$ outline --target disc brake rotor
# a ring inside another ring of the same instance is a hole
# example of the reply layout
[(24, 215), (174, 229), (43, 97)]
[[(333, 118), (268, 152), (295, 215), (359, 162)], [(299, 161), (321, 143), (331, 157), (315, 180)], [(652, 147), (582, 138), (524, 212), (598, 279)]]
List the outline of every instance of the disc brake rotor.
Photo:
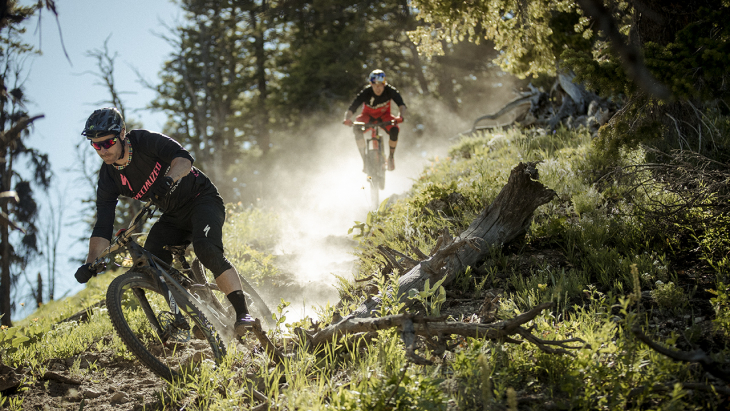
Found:
[(181, 343), (188, 342), (191, 338), (190, 331), (188, 330), (178, 328), (174, 325), (175, 319), (175, 315), (170, 312), (162, 312), (158, 314), (158, 321), (162, 329), (162, 334), (169, 334), (168, 342), (176, 342)]

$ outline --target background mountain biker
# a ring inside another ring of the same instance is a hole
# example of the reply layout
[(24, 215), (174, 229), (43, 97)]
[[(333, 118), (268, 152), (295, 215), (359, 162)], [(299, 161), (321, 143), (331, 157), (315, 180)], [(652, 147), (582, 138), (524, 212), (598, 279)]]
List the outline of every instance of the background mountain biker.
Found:
[(170, 251), (164, 249), (164, 245), (179, 245), (191, 240), (196, 255), (205, 267), (213, 273), (218, 286), (232, 304), (236, 312), (235, 330), (241, 336), (251, 325), (253, 320), (249, 315), (237, 270), (223, 255), (222, 229), (225, 219), (225, 207), (216, 187), (200, 170), (192, 166), (194, 159), (178, 142), (163, 134), (139, 129), (126, 133), (125, 124), (120, 112), (114, 107), (97, 109), (90, 115), (82, 132), (104, 162), (99, 171), (96, 203), (97, 219), (89, 240), (89, 252), (85, 264), (78, 269), (75, 275), (78, 282), (84, 283), (97, 274), (89, 266), (109, 245), (112, 237), (116, 203), (119, 195), (145, 201), (150, 200), (164, 212), (150, 230), (144, 247), (154, 255), (169, 264), (173, 260)]
[[(385, 74), (382, 70), (376, 69), (369, 74), (368, 79), (370, 84), (361, 90), (345, 113), (343, 124), (352, 126), (353, 122), (349, 119), (360, 106), (364, 105), (362, 112), (355, 120), (364, 123), (387, 122), (394, 120), (398, 123), (402, 122), (406, 113), (406, 106), (399, 92), (391, 85), (387, 83)], [(395, 167), (394, 162), (394, 152), (397, 145), (399, 128), (396, 124), (383, 127), (389, 135), (389, 144), (390, 150), (388, 160), (388, 169), (392, 171)], [(364, 163), (365, 143), (361, 127), (353, 127), (357, 146)], [(399, 116), (395, 118), (391, 115), (390, 100), (395, 102), (399, 109)]]

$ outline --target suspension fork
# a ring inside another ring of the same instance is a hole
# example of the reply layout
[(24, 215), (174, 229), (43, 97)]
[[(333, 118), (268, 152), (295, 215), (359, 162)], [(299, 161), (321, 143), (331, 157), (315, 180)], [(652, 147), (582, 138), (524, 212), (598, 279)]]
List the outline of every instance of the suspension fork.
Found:
[[(155, 272), (154, 278), (161, 293), (164, 297), (174, 317), (172, 324), (177, 329), (189, 331), (190, 326), (181, 311), (178, 303), (175, 298), (169, 285), (165, 278), (166, 271), (157, 264), (152, 256), (145, 252), (148, 264)], [(135, 292), (135, 294), (143, 305), (146, 305), (145, 313), (147, 309), (152, 312), (143, 290), (137, 290), (141, 292), (141, 296)], [(173, 331), (168, 329), (163, 331), (163, 335), (161, 335), (163, 342), (167, 340)], [(158, 322), (152, 322), (157, 324), (158, 328), (161, 329)]]

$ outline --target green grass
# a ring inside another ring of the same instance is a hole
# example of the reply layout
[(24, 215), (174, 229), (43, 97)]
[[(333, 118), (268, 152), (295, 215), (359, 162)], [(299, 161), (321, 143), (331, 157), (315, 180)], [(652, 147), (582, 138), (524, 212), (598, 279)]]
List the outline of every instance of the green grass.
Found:
[[(519, 409), (543, 409), (546, 403), (573, 410), (651, 409), (656, 410), (695, 410), (715, 408), (721, 399), (714, 394), (683, 389), (678, 383), (709, 383), (697, 366), (673, 361), (638, 342), (628, 330), (637, 325), (668, 347), (687, 349), (679, 333), (655, 334), (656, 315), (691, 315), (687, 299), (693, 292), (678, 287), (675, 267), (688, 250), (678, 253), (678, 240), (652, 231), (633, 213), (635, 205), (650, 206), (647, 197), (661, 192), (634, 192), (597, 178), (603, 164), (587, 133), (559, 129), (555, 134), (521, 133), (514, 130), (486, 133), (459, 141), (446, 158), (434, 159), (414, 183), (407, 197), (369, 216), (354, 234), (359, 234), (357, 278), (374, 277), (368, 282), (383, 291), (394, 285), (397, 278), (379, 275), (384, 261), (376, 250), (380, 244), (412, 256), (411, 246), (428, 253), (445, 227), (457, 235), (500, 191), (513, 167), (520, 161), (539, 161), (540, 181), (557, 192), (557, 198), (536, 211), (527, 234), (508, 249), (496, 246), (481, 267), (471, 267), (459, 275), (451, 288), (467, 293), (480, 293), (490, 288), (503, 290), (498, 318), (510, 318), (542, 302), (556, 302), (555, 309), (541, 313), (530, 325), (535, 335), (546, 340), (580, 338), (586, 343), (571, 356), (543, 353), (535, 345), (460, 338), (454, 348), (437, 356), (421, 346), (417, 353), (434, 361), (431, 367), (408, 362), (398, 330), (379, 331), (377, 337), (361, 344), (343, 338), (312, 350), (293, 342), (290, 332), (297, 324), (286, 324), (287, 303), (280, 304), (277, 314), (284, 324), (272, 337), (289, 353), (283, 364), (274, 367), (263, 353), (253, 353), (242, 346), (231, 350), (221, 368), (202, 363), (182, 380), (168, 385), (159, 397), (165, 407), (200, 410), (248, 407), (252, 385), (265, 394), (274, 408), (324, 410), (445, 410), (453, 404), (462, 409), (506, 409), (520, 399)], [(30, 335), (34, 326), (48, 331), (15, 347), (3, 341), (3, 360), (10, 365), (31, 367), (38, 376), (49, 358), (68, 358), (86, 350), (111, 350), (121, 358), (131, 358), (118, 340), (101, 338), (112, 333), (106, 313), (97, 309), (88, 323), (53, 326), (56, 321), (101, 298), (113, 275), (96, 277), (82, 293), (41, 308), (18, 325)], [(277, 225), (276, 216), (261, 210), (230, 207), (224, 243), (234, 262), (246, 276), (260, 282), (279, 275), (272, 253)], [(693, 250), (706, 276), (724, 275), (730, 263), (712, 248), (727, 242), (719, 225), (694, 231)], [(730, 294), (726, 282), (717, 281), (713, 302), (717, 315), (717, 330), (726, 336), (730, 327)], [(555, 249), (567, 262), (559, 267), (540, 262), (521, 268), (513, 262), (530, 247)], [(362, 284), (340, 278), (337, 285), (344, 303), (336, 309), (343, 316), (355, 308), (366, 294)], [(398, 313), (404, 305), (386, 293), (378, 315)], [(336, 308), (331, 306), (318, 308), (316, 321), (330, 321)], [(642, 161), (642, 151), (623, 152), (622, 165)], [(728, 357), (727, 347), (714, 347), (718, 361)], [(638, 300), (636, 292), (650, 291), (652, 301)], [(447, 207), (435, 211), (433, 204), (446, 201)]]

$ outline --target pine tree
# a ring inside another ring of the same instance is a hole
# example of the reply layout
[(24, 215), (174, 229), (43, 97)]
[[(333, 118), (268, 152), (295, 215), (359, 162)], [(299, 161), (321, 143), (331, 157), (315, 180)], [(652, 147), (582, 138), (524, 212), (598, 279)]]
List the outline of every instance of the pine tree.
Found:
[[(45, 189), (50, 184), (50, 168), (47, 155), (25, 145), (24, 141), (28, 134), (28, 127), (42, 115), (30, 117), (24, 108), (25, 97), (22, 90), (23, 66), (24, 57), (32, 52), (32, 48), (18, 39), (23, 31), (22, 23), (35, 13), (38, 6), (28, 7), (20, 7), (14, 2), (6, 2), (0, 8), (0, 41), (4, 46), (0, 58), (0, 137), (0, 192), (15, 191), (18, 199), (17, 203), (12, 205), (5, 201), (1, 205), (3, 215), (7, 217), (0, 225), (0, 310), (2, 324), (8, 326), (12, 325), (11, 316), (14, 306), (11, 297), (11, 292), (28, 261), (37, 251), (37, 243), (35, 221), (37, 213), (37, 205), (33, 197), (32, 182)], [(31, 166), (31, 175), (26, 177), (17, 172), (16, 162), (23, 159)], [(15, 226), (19, 229), (17, 234), (10, 229)]]

